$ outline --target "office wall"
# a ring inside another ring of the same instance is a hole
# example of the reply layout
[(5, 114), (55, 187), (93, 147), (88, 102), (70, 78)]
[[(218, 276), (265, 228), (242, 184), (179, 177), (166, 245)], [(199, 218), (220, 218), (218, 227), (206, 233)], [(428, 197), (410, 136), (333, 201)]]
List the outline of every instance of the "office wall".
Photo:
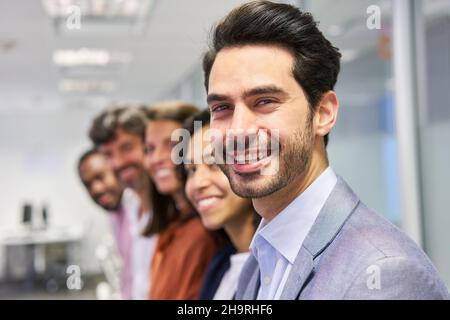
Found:
[[(109, 230), (106, 215), (91, 202), (78, 179), (76, 168), (77, 159), (81, 152), (89, 145), (86, 134), (87, 128), (95, 110), (83, 109), (72, 109), (64, 107), (62, 103), (55, 98), (55, 106), (47, 112), (34, 112), (30, 110), (26, 112), (11, 112), (0, 115), (0, 200), (1, 204), (0, 215), (0, 228), (13, 228), (20, 224), (22, 205), (23, 201), (30, 201), (39, 207), (44, 203), (48, 203), (50, 224), (57, 226), (72, 226), (85, 228), (86, 233), (81, 245), (81, 253), (79, 263), (84, 273), (98, 272), (99, 268), (94, 254), (96, 245)], [(36, 109), (43, 108), (42, 102), (24, 99), (15, 101), (6, 100), (20, 110), (19, 101)]]
[[(426, 81), (428, 94), (427, 105), (423, 111), (420, 129), (421, 150), (420, 154), (421, 164), (424, 234), (425, 248), (449, 287), (450, 287), (450, 219), (449, 208), (450, 190), (449, 186), (450, 178), (449, 166), (450, 162), (450, 15), (444, 15), (428, 22), (426, 35), (427, 77)], [(450, 1), (447, 7), (450, 11)]]

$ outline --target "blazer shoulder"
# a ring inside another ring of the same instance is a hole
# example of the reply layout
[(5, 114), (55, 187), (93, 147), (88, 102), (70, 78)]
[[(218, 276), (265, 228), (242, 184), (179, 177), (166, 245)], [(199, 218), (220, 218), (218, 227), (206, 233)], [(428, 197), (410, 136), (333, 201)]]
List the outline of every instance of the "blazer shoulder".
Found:
[(368, 208), (364, 203), (360, 202), (355, 209), (353, 213), (345, 223), (340, 233), (342, 240), (352, 240), (359, 246), (367, 251), (372, 251), (375, 256), (383, 257), (406, 256), (415, 256), (419, 258), (427, 258), (425, 254), (416, 243), (394, 224), (381, 215)]
[(343, 299), (402, 299), (419, 300), (430, 299), (435, 300), (439, 299), (448, 300), (450, 297), (447, 288), (434, 269), (431, 264), (424, 263), (413, 258), (405, 256), (399, 256), (397, 257), (387, 257), (374, 261), (366, 268), (360, 271), (348, 287), (343, 296)]
[(430, 260), (420, 247), (401, 230), (382, 216), (369, 209), (366, 205), (360, 202), (353, 213), (346, 222), (336, 240), (336, 247), (346, 248), (348, 262), (353, 260), (351, 268), (353, 276), (347, 279), (349, 283), (344, 297), (360, 299), (375, 299), (379, 298), (386, 299), (448, 299), (448, 292), (437, 271)]

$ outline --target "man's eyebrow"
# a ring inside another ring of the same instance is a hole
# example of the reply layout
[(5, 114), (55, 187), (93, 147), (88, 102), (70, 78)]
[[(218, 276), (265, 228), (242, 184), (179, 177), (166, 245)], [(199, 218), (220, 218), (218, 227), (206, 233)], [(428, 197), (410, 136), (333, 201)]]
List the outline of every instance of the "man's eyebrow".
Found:
[[(287, 92), (280, 88), (276, 86), (272, 85), (268, 85), (266, 86), (256, 87), (245, 91), (243, 95), (244, 100), (245, 99), (254, 96), (266, 94), (275, 94), (280, 95), (283, 97), (287, 97), (289, 96)], [(218, 102), (228, 100), (229, 98), (227, 95), (210, 93), (207, 98), (207, 103), (209, 104), (213, 102)]]
[(273, 94), (282, 95), (283, 97), (287, 97), (288, 93), (282, 89), (276, 86), (272, 85), (268, 85), (268, 86), (255, 87), (244, 92), (243, 97), (244, 99), (253, 96), (268, 94)]
[(213, 94), (208, 94), (207, 99), (207, 103), (209, 104), (213, 102), (224, 101), (228, 99), (229, 98), (225, 95), (217, 94), (211, 93)]

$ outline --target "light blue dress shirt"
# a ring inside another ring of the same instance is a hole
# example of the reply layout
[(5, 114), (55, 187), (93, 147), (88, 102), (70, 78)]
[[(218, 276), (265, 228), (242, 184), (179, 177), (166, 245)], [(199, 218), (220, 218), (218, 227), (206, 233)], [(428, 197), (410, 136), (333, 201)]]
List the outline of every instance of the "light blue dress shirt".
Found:
[(295, 259), (301, 247), (303, 242), (315, 221), (319, 213), (337, 182), (337, 177), (329, 166), (313, 183), (274, 218), (268, 223), (262, 220), (254, 236), (250, 245), (250, 249), (258, 263), (260, 271), (260, 287), (257, 299), (279, 299)]

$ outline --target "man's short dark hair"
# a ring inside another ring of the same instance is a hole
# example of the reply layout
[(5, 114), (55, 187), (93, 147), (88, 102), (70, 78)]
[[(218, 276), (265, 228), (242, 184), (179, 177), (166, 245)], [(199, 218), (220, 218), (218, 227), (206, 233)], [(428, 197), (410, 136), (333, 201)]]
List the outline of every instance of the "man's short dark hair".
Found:
[[(287, 49), (292, 53), (295, 59), (293, 73), (295, 79), (305, 92), (311, 111), (315, 110), (324, 93), (334, 89), (340, 68), (340, 54), (338, 49), (329, 42), (318, 28), (316, 23), (310, 13), (303, 12), (291, 5), (275, 3), (268, 1), (254, 1), (242, 5), (232, 10), (212, 31), (212, 39), (209, 51), (204, 54), (203, 65), (206, 91), (208, 88), (209, 76), (217, 54), (221, 50), (228, 47), (237, 47), (246, 45), (259, 44), (278, 45)], [(328, 140), (328, 134), (324, 138), (326, 146)]]
[(99, 154), (98, 150), (94, 148), (91, 148), (82, 153), (80, 157), (79, 156), (78, 164), (77, 169), (78, 167), (78, 172), (80, 175), (80, 171), (81, 167), (86, 160), (92, 156)]
[(146, 117), (142, 106), (114, 106), (100, 113), (94, 120), (89, 132), (89, 137), (96, 146), (110, 142), (115, 139), (116, 130), (120, 128), (126, 132), (139, 136), (144, 142), (146, 123)]

